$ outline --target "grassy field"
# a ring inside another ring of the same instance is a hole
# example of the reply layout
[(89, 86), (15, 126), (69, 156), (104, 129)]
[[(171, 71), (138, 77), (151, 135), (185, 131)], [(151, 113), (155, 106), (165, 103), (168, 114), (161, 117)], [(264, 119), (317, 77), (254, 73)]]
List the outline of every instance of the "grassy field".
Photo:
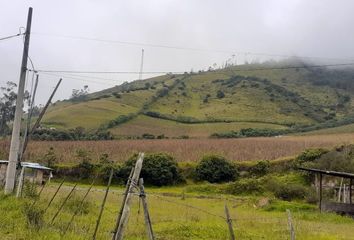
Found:
[[(192, 161), (198, 161), (206, 154), (212, 153), (221, 155), (232, 161), (271, 160), (297, 155), (305, 149), (314, 147), (331, 148), (339, 145), (353, 143), (354, 139), (354, 134), (331, 134), (329, 135), (307, 136), (294, 136), (266, 138), (225, 139), (172, 139), (150, 140), (126, 140), (104, 141), (44, 141), (30, 142), (26, 156), (26, 160), (30, 161), (41, 162), (44, 156), (51, 146), (53, 148), (59, 163), (72, 163), (77, 162), (76, 157), (76, 152), (80, 149), (88, 151), (93, 161), (98, 161), (99, 157), (104, 153), (108, 154), (110, 159), (119, 162), (127, 160), (132, 154), (140, 151), (145, 152), (166, 152), (175, 157), (177, 161), (181, 162)], [(8, 155), (9, 145), (9, 141), (2, 140), (0, 143), (0, 159), (6, 159)]]
[(110, 129), (110, 132), (116, 136), (121, 137), (133, 136), (140, 137), (143, 133), (147, 133), (152, 134), (156, 136), (163, 134), (168, 137), (188, 136), (192, 138), (207, 138), (212, 134), (218, 132), (237, 131), (244, 128), (256, 128), (281, 129), (285, 129), (286, 127), (282, 125), (263, 123), (242, 122), (218, 123), (207, 123), (191, 124), (181, 123), (174, 121), (162, 119), (154, 118), (142, 115), (139, 115), (138, 117), (126, 123), (120, 125), (114, 128)]
[[(259, 128), (267, 127), (272, 128), (276, 125), (288, 126), (295, 124), (314, 124), (325, 121), (332, 117), (342, 119), (353, 112), (354, 98), (352, 92), (324, 84), (314, 84), (316, 79), (310, 69), (287, 69), (270, 71), (264, 70), (248, 71), (253, 68), (260, 68), (285, 66), (291, 64), (286, 62), (279, 63), (251, 64), (204, 72), (190, 74), (168, 75), (127, 83), (95, 93), (89, 94), (85, 100), (79, 102), (71, 101), (57, 102), (50, 107), (43, 121), (43, 126), (66, 129), (82, 127), (93, 130), (120, 116), (134, 113), (139, 115), (138, 119), (132, 119), (124, 125), (111, 129), (113, 133), (119, 136), (125, 135), (139, 136), (145, 133), (153, 133), (176, 137), (183, 135), (189, 135), (195, 137), (204, 137), (210, 135), (211, 131), (225, 130), (229, 131), (244, 126)], [(151, 120), (142, 121), (142, 112), (153, 112), (176, 122), (156, 119), (156, 123), (151, 123)], [(182, 120), (202, 122), (225, 121), (232, 121), (243, 122), (244, 125), (235, 123), (228, 125), (216, 123), (200, 124), (179, 124)], [(224, 94), (221, 98), (217, 96), (220, 91)], [(119, 94), (119, 99), (115, 96)]]
[[(287, 202), (275, 200), (270, 197), (270, 203), (262, 207), (259, 204), (265, 197), (222, 195), (213, 195), (190, 191), (184, 185), (175, 187), (147, 188), (147, 198), (153, 229), (157, 239), (167, 240), (172, 239), (180, 240), (195, 239), (229, 239), (227, 226), (224, 216), (224, 204), (226, 203), (230, 210), (236, 239), (289, 239), (289, 232), (287, 224), (287, 217), (285, 210), (289, 208), (292, 212), (297, 239), (306, 240), (314, 239), (325, 240), (347, 240), (354, 239), (353, 231), (354, 221), (349, 218), (327, 213), (321, 214), (316, 210), (316, 206), (297, 202)], [(64, 236), (62, 235), (68, 223), (80, 200), (85, 193), (87, 186), (80, 186), (55, 220), (53, 224), (50, 223), (55, 213), (66, 195), (71, 188), (67, 185), (60, 190), (57, 197), (44, 215), (44, 221), (40, 223), (39, 230), (28, 224), (24, 213), (25, 202), (32, 203), (29, 199), (17, 199), (0, 195), (0, 238), (5, 240), (24, 239), (91, 239), (93, 233), (101, 202), (103, 198), (103, 187), (97, 187), (88, 195), (87, 202), (82, 209), (82, 212), (75, 217), (72, 225)], [(97, 239), (110, 239), (115, 222), (122, 200), (122, 188), (113, 187), (110, 192), (98, 232)], [(125, 239), (133, 240), (146, 239), (142, 208), (139, 207), (138, 197), (135, 195)], [(58, 184), (52, 184), (46, 187), (34, 209), (45, 209)], [(185, 198), (181, 198), (183, 191)]]

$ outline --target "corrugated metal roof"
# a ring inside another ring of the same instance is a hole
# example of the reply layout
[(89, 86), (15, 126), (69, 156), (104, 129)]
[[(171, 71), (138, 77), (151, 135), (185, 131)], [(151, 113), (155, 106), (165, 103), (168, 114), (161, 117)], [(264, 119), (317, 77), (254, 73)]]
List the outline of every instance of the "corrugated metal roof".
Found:
[[(49, 168), (38, 163), (26, 162), (21, 162), (21, 166), (28, 168), (37, 169), (45, 170), (49, 170), (51, 171), (54, 169)], [(0, 164), (5, 163), (7, 164), (9, 162), (6, 160), (0, 160)]]
[(322, 174), (334, 176), (346, 178), (354, 179), (354, 175), (353, 173), (341, 172), (332, 171), (326, 170), (317, 169), (309, 168), (299, 167), (300, 170), (303, 170), (316, 173), (320, 173)]

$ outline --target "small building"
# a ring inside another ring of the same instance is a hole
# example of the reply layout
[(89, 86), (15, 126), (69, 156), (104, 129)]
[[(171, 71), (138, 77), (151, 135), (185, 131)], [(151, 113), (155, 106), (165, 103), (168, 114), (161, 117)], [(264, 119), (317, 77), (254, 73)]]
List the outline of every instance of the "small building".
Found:
[[(301, 167), (298, 169), (305, 171), (315, 174), (315, 186), (318, 193), (319, 203), (319, 210), (324, 211), (335, 212), (341, 214), (346, 214), (354, 217), (353, 191), (354, 179), (354, 174), (352, 173), (331, 171), (327, 170), (308, 168)], [(324, 182), (327, 182), (326, 187), (328, 187), (336, 190), (336, 182), (332, 179), (327, 179), (327, 181), (323, 180), (324, 176), (327, 176), (331, 178), (342, 178), (341, 183), (337, 191), (335, 191), (337, 196), (339, 196), (334, 199), (330, 200), (323, 200), (323, 194)], [(344, 179), (348, 180), (347, 184), (342, 185)]]
[[(24, 179), (29, 181), (33, 183), (41, 184), (43, 183), (52, 176), (52, 173), (53, 169), (49, 168), (38, 163), (26, 162), (21, 162), (21, 167), (25, 168), (24, 169)], [(0, 160), (0, 182), (2, 186), (5, 182), (6, 174), (8, 162), (7, 160)]]

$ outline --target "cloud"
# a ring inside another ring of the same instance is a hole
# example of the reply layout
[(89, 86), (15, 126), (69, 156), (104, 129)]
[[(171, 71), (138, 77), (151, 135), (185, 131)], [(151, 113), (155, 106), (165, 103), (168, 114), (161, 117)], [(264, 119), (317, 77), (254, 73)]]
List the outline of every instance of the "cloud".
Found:
[[(114, 71), (139, 71), (141, 46), (136, 46), (49, 36), (40, 33), (94, 38), (206, 49), (230, 49), (242, 52), (259, 52), (290, 55), (302, 55), (338, 58), (353, 58), (354, 43), (354, 32), (350, 30), (354, 17), (351, 12), (354, 6), (354, 2), (349, 0), (336, 1), (324, 0), (307, 1), (303, 0), (258, 0), (240, 1), (223, 0), (219, 1), (205, 0), (158, 0), (140, 1), (136, 0), (124, 1), (109, 0), (101, 1), (88, 0), (36, 1), (13, 0), (9, 1), (1, 0), (0, 19), (0, 36), (6, 36), (17, 32), (20, 26), (25, 26), (27, 11), (29, 6), (34, 7), (33, 25), (30, 49), (30, 54), (37, 68), (44, 69), (60, 69)], [(205, 69), (215, 63), (220, 64), (229, 58), (233, 53), (212, 51), (195, 51), (148, 47), (145, 47), (145, 61), (144, 70), (149, 71), (184, 71)], [(22, 39), (14, 39), (0, 42), (0, 85), (9, 80), (18, 81), (22, 50)], [(89, 85), (91, 90), (98, 90), (136, 79), (138, 75), (95, 75), (94, 77), (114, 79), (117, 81), (108, 81), (97, 79), (90, 79)], [(58, 78), (57, 76), (41, 75), (38, 101), (42, 103), (47, 99)], [(56, 99), (68, 97), (72, 89), (82, 87), (86, 82), (63, 77), (63, 84), (59, 90)], [(258, 56), (248, 55), (247, 59), (265, 59)], [(237, 57), (242, 62), (247, 57), (240, 53)]]

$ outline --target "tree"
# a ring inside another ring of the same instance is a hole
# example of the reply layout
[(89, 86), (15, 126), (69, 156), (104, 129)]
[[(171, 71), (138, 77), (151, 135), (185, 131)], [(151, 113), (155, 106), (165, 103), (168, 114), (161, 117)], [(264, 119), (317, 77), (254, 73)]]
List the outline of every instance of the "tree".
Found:
[(89, 94), (89, 89), (88, 85), (83, 85), (85, 86), (81, 89), (73, 89), (72, 91), (71, 100), (77, 101), (84, 100), (86, 99), (88, 92)]
[(0, 88), (1, 92), (0, 105), (0, 135), (5, 135), (9, 133), (9, 128), (7, 124), (9, 121), (13, 120), (15, 112), (17, 95), (14, 91), (14, 90), (17, 86), (15, 83), (11, 82), (7, 82), (6, 86)]
[(219, 90), (217, 92), (217, 98), (219, 98), (220, 99), (225, 97), (225, 95), (223, 91)]

